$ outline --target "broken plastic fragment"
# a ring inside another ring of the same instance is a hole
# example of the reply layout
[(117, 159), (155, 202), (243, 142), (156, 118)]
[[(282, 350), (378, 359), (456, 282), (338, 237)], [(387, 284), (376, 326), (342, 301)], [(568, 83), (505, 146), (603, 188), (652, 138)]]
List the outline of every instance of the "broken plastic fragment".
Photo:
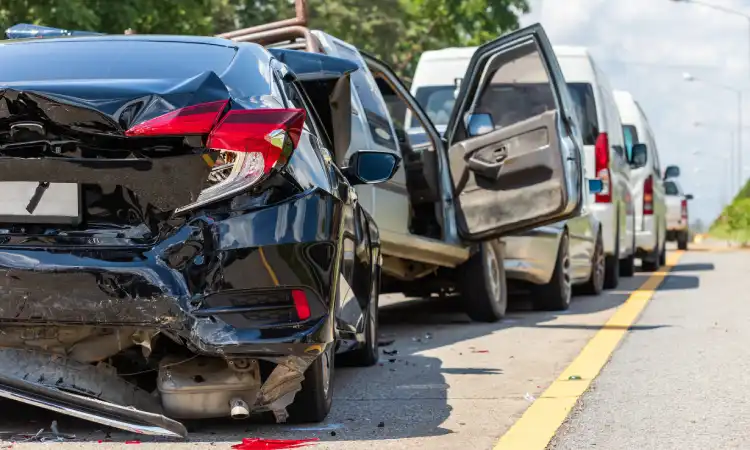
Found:
[(569, 376), (568, 380), (581, 380), (581, 377), (577, 375), (573, 375)]
[(305, 447), (318, 440), (317, 438), (298, 440), (276, 440), (256, 438), (243, 438), (242, 443), (233, 445), (231, 449), (240, 450), (252, 450), (289, 449)]

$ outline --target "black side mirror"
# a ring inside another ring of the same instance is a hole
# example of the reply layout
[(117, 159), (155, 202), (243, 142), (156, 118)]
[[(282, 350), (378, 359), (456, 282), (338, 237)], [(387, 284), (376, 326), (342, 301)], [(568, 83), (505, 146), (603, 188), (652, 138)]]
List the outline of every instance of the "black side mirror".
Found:
[(351, 185), (368, 184), (377, 184), (388, 180), (394, 175), (398, 168), (401, 158), (393, 153), (377, 151), (361, 150), (352, 154), (349, 160), (349, 165), (341, 170), (347, 178)]
[(494, 130), (494, 122), (491, 114), (487, 113), (474, 113), (469, 116), (467, 122), (467, 127), (469, 136), (474, 137), (489, 133)]
[(691, 194), (686, 194), (685, 196), (686, 200), (693, 200), (694, 196)]
[(642, 143), (637, 144), (633, 145), (629, 161), (631, 168), (636, 169), (641, 168), (646, 166), (648, 159), (648, 155), (647, 148), (646, 144)]
[(665, 179), (670, 178), (676, 178), (680, 176), (680, 169), (678, 166), (672, 165), (671, 166), (667, 166), (664, 177)]

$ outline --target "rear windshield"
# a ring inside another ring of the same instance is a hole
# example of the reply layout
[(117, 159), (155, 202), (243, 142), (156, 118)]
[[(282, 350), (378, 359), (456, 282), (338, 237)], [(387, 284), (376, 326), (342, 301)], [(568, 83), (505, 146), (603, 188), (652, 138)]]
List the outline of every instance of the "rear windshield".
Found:
[(38, 42), (0, 45), (0, 60), (4, 62), (0, 67), (0, 83), (29, 81), (100, 79), (187, 78), (210, 70), (220, 74), (225, 71), (235, 55), (235, 48), (198, 43), (121, 40), (85, 41), (61, 41)]
[(638, 144), (639, 140), (637, 129), (632, 125), (623, 125), (623, 129), (624, 139), (628, 162), (631, 160), (632, 153), (632, 149), (633, 145)]
[(567, 83), (568, 89), (574, 102), (581, 129), (584, 145), (595, 145), (599, 132), (594, 91), (590, 83)]
[(666, 195), (670, 195), (675, 196), (679, 195), (679, 190), (677, 186), (674, 182), (669, 181), (665, 181), (664, 186)]

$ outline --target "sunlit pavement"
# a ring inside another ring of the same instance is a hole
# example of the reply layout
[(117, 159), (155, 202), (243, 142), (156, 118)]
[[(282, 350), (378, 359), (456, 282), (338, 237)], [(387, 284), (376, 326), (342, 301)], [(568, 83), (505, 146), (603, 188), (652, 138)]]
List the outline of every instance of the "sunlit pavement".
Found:
[[(403, 302), (390, 298), (381, 300), (381, 340), (395, 343), (382, 349), (397, 354), (381, 356), (381, 365), (368, 369), (337, 368), (333, 409), (326, 423), (306, 426), (280, 426), (253, 422), (215, 421), (203, 423), (192, 431), (189, 442), (168, 442), (111, 431), (108, 436), (103, 427), (62, 417), (15, 403), (1, 403), (0, 431), (36, 431), (57, 419), (61, 433), (76, 433), (77, 441), (54, 445), (79, 448), (121, 447), (126, 440), (139, 439), (141, 447), (178, 448), (214, 446), (224, 449), (246, 437), (277, 439), (320, 438), (311, 448), (354, 449), (361, 448), (490, 449), (547, 387), (558, 377), (623, 302), (649, 277), (639, 272), (631, 279), (622, 279), (620, 287), (599, 297), (576, 297), (570, 310), (564, 313), (531, 312), (522, 300), (504, 322), (497, 324), (471, 324), (454, 301), (426, 300)], [(625, 339), (569, 421), (560, 430), (556, 448), (728, 448), (748, 427), (747, 403), (743, 391), (750, 377), (741, 347), (750, 342), (746, 325), (750, 312), (747, 268), (750, 264), (749, 252), (686, 252), (673, 272), (669, 274), (640, 319)], [(110, 436), (112, 443), (100, 442)], [(15, 448), (33, 444), (16, 444)]]

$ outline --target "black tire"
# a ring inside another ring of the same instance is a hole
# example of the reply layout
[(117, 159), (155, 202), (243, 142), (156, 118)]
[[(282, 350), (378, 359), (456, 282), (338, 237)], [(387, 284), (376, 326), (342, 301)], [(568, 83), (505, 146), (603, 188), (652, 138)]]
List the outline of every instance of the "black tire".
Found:
[(331, 344), (327, 350), (318, 357), (314, 361), (306, 371), (304, 380), (302, 382), (302, 390), (297, 393), (293, 402), (287, 409), (289, 414), (288, 423), (321, 423), (327, 416), (332, 406), (335, 344)]
[(604, 289), (613, 289), (617, 287), (619, 283), (620, 268), (619, 267), (620, 263), (619, 254), (619, 229), (616, 235), (615, 251), (613, 255), (605, 255), (605, 268)]
[(549, 283), (535, 287), (534, 292), (533, 305), (535, 309), (555, 311), (567, 310), (570, 306), (572, 294), (571, 269), (569, 242), (569, 237), (566, 231), (562, 234), (558, 250), (556, 263), (552, 277)]
[(648, 257), (642, 259), (642, 270), (649, 272), (653, 272), (657, 270), (661, 265), (662, 248), (659, 244), (659, 237), (657, 233), (657, 237), (655, 247), (651, 253)]
[(682, 231), (678, 233), (677, 238), (677, 245), (679, 250), (687, 250), (688, 248), (688, 232), (686, 231)]
[(600, 231), (597, 236), (594, 251), (592, 257), (592, 267), (591, 274), (587, 282), (580, 286), (580, 293), (588, 295), (599, 295), (603, 291), (606, 265), (603, 244), (602, 236)]
[(659, 258), (659, 265), (661, 266), (665, 266), (666, 264), (666, 243), (665, 241), (662, 245)]
[(379, 289), (380, 279), (378, 271), (377, 281), (373, 284), (371, 298), (367, 313), (365, 319), (364, 342), (360, 347), (346, 354), (340, 355), (341, 362), (347, 366), (368, 367), (375, 365), (379, 359), (378, 336), (379, 323), (378, 318), (378, 304), (380, 288)]
[(507, 307), (507, 287), (504, 266), (502, 245), (497, 241), (482, 242), (480, 250), (461, 266), (459, 276), (459, 285), (466, 312), (472, 320), (479, 322), (496, 322), (502, 319), (505, 315)]
[(620, 276), (625, 277), (630, 277), (634, 276), (635, 272), (635, 255), (631, 254), (630, 256), (620, 261), (620, 269), (619, 267)]

